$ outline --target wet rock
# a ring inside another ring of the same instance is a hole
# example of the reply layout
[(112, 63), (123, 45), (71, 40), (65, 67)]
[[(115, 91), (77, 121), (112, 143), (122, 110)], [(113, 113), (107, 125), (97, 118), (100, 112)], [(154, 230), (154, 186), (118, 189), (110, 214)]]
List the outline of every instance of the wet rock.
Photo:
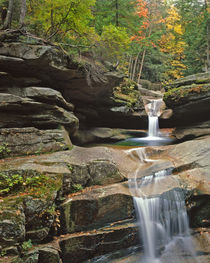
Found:
[(39, 154), (47, 152), (51, 152), (68, 149), (72, 147), (71, 140), (70, 142), (69, 136), (65, 129), (43, 130), (39, 130), (32, 127), (26, 128), (8, 128), (0, 129), (0, 144), (2, 148), (1, 157), (5, 157), (12, 156), (22, 155)]
[(96, 256), (104, 254), (135, 245), (139, 242), (138, 239), (137, 230), (136, 226), (132, 225), (124, 225), (120, 226), (112, 227), (106, 229), (93, 232), (83, 233), (76, 235), (72, 235), (60, 241), (60, 245), (62, 253), (62, 261), (65, 263), (73, 262), (78, 263)]
[(199, 195), (197, 196), (193, 196), (187, 201), (187, 205), (189, 217), (190, 219), (190, 223), (193, 228), (204, 227), (210, 227), (210, 195)]

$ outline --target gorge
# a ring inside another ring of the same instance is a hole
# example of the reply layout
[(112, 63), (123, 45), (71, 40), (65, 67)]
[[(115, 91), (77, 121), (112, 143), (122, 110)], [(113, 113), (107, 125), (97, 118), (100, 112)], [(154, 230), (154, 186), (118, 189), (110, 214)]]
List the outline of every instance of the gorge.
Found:
[[(210, 204), (210, 122), (209, 118), (210, 92), (210, 73), (203, 73), (178, 80), (166, 88), (163, 98), (166, 108), (152, 107), (152, 121), (148, 136), (162, 137), (157, 130), (157, 114), (160, 121), (160, 129), (165, 128), (177, 140), (175, 144), (162, 145), (141, 147), (124, 147), (101, 144), (136, 137), (147, 137), (147, 115), (143, 100), (146, 93), (154, 107), (159, 100), (158, 92), (146, 91), (139, 87), (134, 87), (138, 101), (134, 109), (127, 104), (114, 100), (113, 89), (121, 83), (123, 78), (121, 73), (108, 69), (101, 65), (96, 68), (90, 61), (74, 61), (59, 48), (26, 38), (19, 34), (1, 35), (0, 58), (0, 157), (0, 187), (0, 262), (38, 263), (117, 262), (166, 263), (193, 262), (208, 263), (210, 258), (209, 250)], [(179, 246), (176, 250), (176, 257), (170, 254), (170, 246), (177, 242)], [(133, 195), (140, 214), (135, 213)], [(97, 143), (101, 146), (84, 147), (89, 143)], [(139, 233), (138, 226), (151, 234)], [(143, 256), (143, 245), (147, 248)], [(191, 250), (191, 241), (195, 249)], [(186, 251), (182, 250), (186, 244)], [(189, 231), (187, 214), (189, 218)]]

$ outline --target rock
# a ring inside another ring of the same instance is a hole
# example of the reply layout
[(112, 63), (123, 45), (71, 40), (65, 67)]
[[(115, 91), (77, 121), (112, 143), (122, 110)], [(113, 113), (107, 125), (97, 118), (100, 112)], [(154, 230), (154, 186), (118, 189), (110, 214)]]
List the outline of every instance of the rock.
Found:
[(68, 131), (73, 133), (78, 127), (78, 120), (73, 113), (66, 110), (58, 106), (40, 102), (35, 101), (31, 99), (18, 96), (12, 94), (0, 93), (0, 99), (1, 105), (0, 107), (1, 111), (0, 115), (2, 122), (1, 120), (0, 128), (6, 128), (29, 127), (33, 126), (38, 128), (42, 128), (44, 129), (52, 127), (53, 128), (58, 128), (59, 125), (63, 125)]
[[(170, 83), (170, 87), (176, 88), (185, 85), (183, 86), (188, 85), (190, 85), (194, 83), (198, 84), (209, 83), (210, 81), (210, 72), (206, 72), (204, 73), (200, 73), (193, 75), (188, 76), (183, 78), (181, 78), (177, 80), (172, 83)], [(166, 90), (168, 90), (168, 88), (166, 85)]]
[(123, 178), (115, 164), (110, 162), (97, 160), (90, 163), (89, 162), (88, 168), (90, 176), (90, 185), (105, 185), (119, 182), (123, 180)]
[(44, 247), (40, 249), (39, 250), (39, 259), (38, 263), (60, 263), (62, 262), (59, 255), (58, 251), (56, 249), (49, 247)]
[(74, 105), (65, 101), (65, 100), (61, 94), (60, 92), (50, 88), (44, 87), (20, 87), (22, 88), (14, 87), (16, 88), (13, 87), (9, 88), (1, 88), (1, 91), (4, 91), (4, 93), (8, 93), (11, 94), (24, 98), (29, 98), (39, 102), (43, 102), (51, 104), (54, 104), (59, 106), (62, 107), (67, 110), (72, 111), (74, 110)]
[(195, 245), (196, 249), (196, 257), (197, 261), (201, 263), (205, 263), (210, 261), (210, 252), (209, 254), (210, 248), (210, 237), (209, 233), (210, 229), (208, 228), (198, 228), (193, 231), (193, 241)]
[(11, 263), (38, 263), (39, 261), (39, 251), (36, 249), (33, 250), (26, 253), (21, 257), (17, 257), (13, 259), (12, 259)]
[(85, 129), (81, 129), (76, 132), (75, 133), (72, 137), (72, 142), (77, 145), (83, 145), (93, 143), (106, 143), (114, 142), (131, 138), (134, 136), (139, 137), (145, 137), (148, 133), (144, 130), (135, 130), (107, 128), (100, 127), (90, 128)]
[(67, 237), (60, 241), (60, 245), (62, 253), (62, 262), (65, 263), (73, 262), (78, 263), (96, 256), (105, 254), (111, 252), (113, 252), (120, 249), (129, 247), (135, 245), (139, 242), (138, 239), (137, 229), (135, 225), (123, 225), (121, 226), (111, 227), (96, 231), (74, 235), (74, 234)]
[(208, 135), (210, 135), (210, 121), (205, 121), (207, 122), (201, 122), (194, 125), (192, 125), (189, 127), (180, 127), (176, 128), (173, 134), (178, 140), (187, 140), (196, 138)]
[(52, 201), (37, 199), (39, 198), (26, 197), (24, 200), (24, 211), (26, 219), (26, 234), (27, 238), (33, 240), (31, 241), (40, 242), (45, 239), (48, 235), (51, 227), (54, 221), (54, 216), (53, 212), (54, 206), (53, 199)]
[(163, 96), (161, 92), (158, 92), (153, 90), (149, 90), (145, 88), (141, 88), (143, 87), (140, 85), (138, 85), (138, 89), (141, 95), (141, 96), (145, 96), (148, 97), (152, 99), (158, 99), (163, 97), (161, 96)]
[(22, 155), (39, 154), (43, 153), (48, 152), (60, 151), (68, 149), (72, 147), (72, 145), (68, 134), (64, 128), (59, 130), (58, 129), (50, 130), (39, 130), (32, 127), (26, 128), (6, 128), (0, 129), (0, 139), (1, 151), (0, 156), (3, 157)]
[(164, 100), (168, 108), (173, 109), (173, 114), (169, 121), (164, 122), (163, 121), (164, 125), (177, 126), (187, 126), (204, 121), (208, 121), (208, 112), (210, 112), (210, 85), (209, 72), (200, 74), (187, 77), (174, 82), (168, 90), (164, 95)]
[(132, 218), (134, 209), (132, 197), (131, 197), (127, 185), (113, 185), (105, 187), (94, 189), (86, 193), (77, 195), (72, 197), (63, 204), (61, 206), (61, 229), (62, 233), (70, 233), (98, 228), (103, 227), (108, 224), (114, 222)]
[(14, 247), (19, 243), (24, 241), (25, 239), (25, 216), (23, 212), (23, 207), (20, 205), (15, 204), (17, 203), (10, 201), (6, 201), (8, 202), (1, 202), (0, 205), (0, 246), (1, 246), (3, 250), (8, 250), (9, 254), (11, 251), (11, 246), (12, 248), (13, 246), (12, 251), (14, 251)]
[(192, 196), (188, 201), (188, 212), (190, 220), (191, 225), (193, 228), (204, 227), (210, 227), (210, 197), (209, 195), (203, 196), (197, 195), (199, 196)]
[[(124, 153), (120, 154), (117, 150), (116, 152), (104, 147), (86, 148), (75, 147), (70, 151), (60, 152), (31, 157), (30, 159), (27, 157), (15, 160), (5, 160), (0, 166), (0, 172), (7, 175), (11, 176), (15, 174), (19, 174), (25, 178), (29, 177), (29, 178), (46, 176), (47, 180), (49, 180), (55, 189), (51, 188), (50, 196), (53, 196), (55, 191), (59, 190), (59, 187), (62, 188), (63, 194), (68, 194), (75, 190), (73, 186), (78, 184), (82, 187), (99, 184), (108, 184), (125, 181), (125, 171), (129, 167), (123, 162), (124, 168), (119, 171), (118, 164), (121, 160), (121, 156), (126, 156)], [(102, 169), (107, 169), (107, 173)], [(61, 186), (61, 180), (63, 181)]]
[(180, 186), (188, 192), (187, 202), (188, 206), (188, 212), (190, 216), (190, 222), (193, 227), (198, 227), (209, 226), (209, 216), (210, 194), (210, 176), (209, 171), (210, 163), (209, 159), (210, 149), (210, 137), (208, 136), (197, 140), (193, 140), (178, 144), (169, 146), (152, 148), (148, 147), (147, 152), (148, 155), (155, 159), (157, 155), (159, 158), (164, 159), (166, 158), (173, 162), (174, 168), (172, 173), (178, 177), (180, 181)]

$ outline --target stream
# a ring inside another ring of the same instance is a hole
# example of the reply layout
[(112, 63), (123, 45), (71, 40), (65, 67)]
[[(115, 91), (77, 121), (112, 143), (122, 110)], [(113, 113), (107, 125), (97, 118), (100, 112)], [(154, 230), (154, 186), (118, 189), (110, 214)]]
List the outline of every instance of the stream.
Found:
[[(185, 206), (185, 194), (179, 184), (178, 180), (172, 175), (172, 168), (161, 170), (147, 176), (141, 177), (141, 169), (143, 164), (156, 161), (148, 158), (145, 151), (145, 147), (128, 149), (126, 152), (132, 159), (132, 155), (138, 156), (139, 162), (139, 166), (135, 173), (130, 175), (128, 181), (129, 189), (132, 194), (139, 231), (140, 249), (137, 247), (130, 248), (126, 250), (96, 258), (87, 262), (101, 263), (103, 262), (116, 263), (199, 263), (196, 257), (188, 221), (188, 218)], [(143, 138), (138, 138), (132, 139), (138, 142), (147, 142), (147, 145), (164, 145), (169, 143), (170, 139), (162, 136), (159, 129), (158, 121), (162, 100), (152, 100), (148, 108), (148, 118), (149, 122), (148, 131), (148, 136)], [(139, 251), (143, 245), (143, 253)]]

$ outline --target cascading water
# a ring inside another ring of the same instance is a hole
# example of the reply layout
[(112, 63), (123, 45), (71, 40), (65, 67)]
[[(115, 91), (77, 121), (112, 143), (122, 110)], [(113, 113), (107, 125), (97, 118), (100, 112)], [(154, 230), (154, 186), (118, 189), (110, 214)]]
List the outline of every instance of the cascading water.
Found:
[[(195, 255), (189, 229), (187, 213), (186, 212), (183, 191), (178, 187), (178, 183), (171, 173), (171, 169), (167, 169), (155, 173), (155, 174), (141, 178), (138, 178), (138, 171), (133, 178), (129, 179), (129, 183), (131, 191), (134, 196), (134, 201), (140, 232), (140, 238), (142, 241), (144, 248), (144, 257), (138, 262), (145, 263), (182, 263), (180, 262), (194, 263), (198, 262), (195, 257)], [(145, 156), (144, 148), (141, 149), (136, 149), (133, 151), (144, 152), (136, 154), (135, 155), (140, 157), (140, 161), (142, 162), (142, 156)], [(170, 185), (169, 189), (166, 185)]]
[(153, 100), (149, 103), (147, 107), (148, 115), (148, 123), (149, 121), (148, 128), (148, 137), (149, 139), (159, 137), (159, 122), (158, 118), (160, 114), (160, 110), (162, 103), (162, 99), (157, 99), (159, 100)]

